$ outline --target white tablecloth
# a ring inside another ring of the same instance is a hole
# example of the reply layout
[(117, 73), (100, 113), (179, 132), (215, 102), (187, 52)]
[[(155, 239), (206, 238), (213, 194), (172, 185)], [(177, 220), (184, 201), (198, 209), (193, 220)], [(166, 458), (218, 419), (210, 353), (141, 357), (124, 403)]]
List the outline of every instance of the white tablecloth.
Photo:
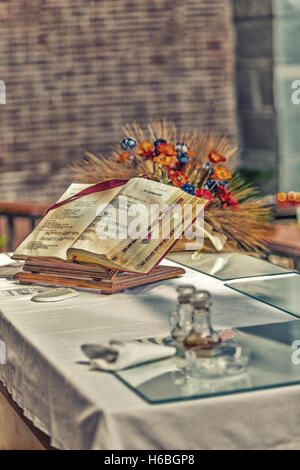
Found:
[[(7, 364), (0, 366), (0, 378), (26, 415), (38, 427), (51, 436), (51, 445), (64, 449), (192, 449), (300, 448), (300, 386), (295, 386), (159, 405), (150, 405), (128, 388), (112, 374), (89, 370), (85, 357), (79, 348), (82, 343), (106, 342), (112, 338), (127, 339), (162, 335), (168, 331), (168, 313), (174, 309), (176, 296), (175, 287), (178, 283), (191, 282), (197, 287), (209, 289), (213, 295), (213, 320), (216, 327), (234, 327), (294, 320), (294, 317), (225, 287), (222, 282), (187, 268), (184, 278), (163, 283), (143, 294), (131, 295), (124, 293), (110, 296), (82, 293), (78, 297), (58, 303), (38, 304), (26, 299), (0, 301), (0, 339), (6, 343)], [(0, 288), (10, 282), (1, 280)]]

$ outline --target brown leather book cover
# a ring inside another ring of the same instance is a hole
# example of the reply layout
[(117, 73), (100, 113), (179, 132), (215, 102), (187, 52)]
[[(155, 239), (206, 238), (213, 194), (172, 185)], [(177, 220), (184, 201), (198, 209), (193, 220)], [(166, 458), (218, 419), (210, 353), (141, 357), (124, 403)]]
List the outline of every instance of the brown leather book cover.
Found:
[[(95, 274), (91, 272), (89, 276), (86, 271), (74, 273), (68, 269), (64, 272), (63, 268), (58, 271), (54, 266), (52, 272), (47, 265), (48, 271), (42, 271), (41, 266), (39, 271), (35, 272), (24, 270), (13, 277), (22, 284), (38, 284), (61, 287), (68, 287), (91, 290), (99, 293), (110, 294), (120, 292), (124, 290), (158, 281), (177, 277), (185, 273), (185, 270), (179, 267), (159, 266), (150, 274), (142, 274), (123, 272), (114, 272), (113, 275), (100, 277), (99, 273)], [(37, 269), (35, 265), (34, 269)]]

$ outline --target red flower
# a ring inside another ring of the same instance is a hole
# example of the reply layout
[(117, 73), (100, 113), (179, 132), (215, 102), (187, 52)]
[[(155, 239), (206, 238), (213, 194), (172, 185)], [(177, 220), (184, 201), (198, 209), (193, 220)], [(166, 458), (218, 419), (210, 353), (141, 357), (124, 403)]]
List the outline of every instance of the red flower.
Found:
[(214, 202), (214, 198), (212, 194), (209, 190), (206, 190), (202, 188), (200, 188), (195, 191), (195, 194), (197, 197), (206, 199), (208, 202), (207, 207)]
[(168, 170), (170, 173), (176, 171), (181, 171), (182, 173), (183, 167), (176, 158), (172, 161), (172, 163), (168, 169)]
[(221, 185), (218, 185), (217, 190), (218, 196), (222, 203), (222, 205), (224, 208), (229, 207), (234, 208), (238, 208), (239, 205), (238, 200), (231, 195), (231, 192), (227, 191), (225, 187)]

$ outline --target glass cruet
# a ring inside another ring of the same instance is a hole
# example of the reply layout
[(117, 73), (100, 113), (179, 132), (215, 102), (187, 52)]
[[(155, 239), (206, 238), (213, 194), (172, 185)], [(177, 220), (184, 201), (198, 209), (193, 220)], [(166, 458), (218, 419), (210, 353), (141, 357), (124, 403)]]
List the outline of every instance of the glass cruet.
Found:
[(195, 351), (199, 355), (212, 355), (214, 348), (220, 344), (220, 338), (217, 332), (213, 329), (211, 319), (211, 294), (205, 290), (199, 290), (191, 297), (191, 304), (193, 309), (192, 316), (192, 323), (190, 331), (184, 341), (186, 349)]
[(194, 294), (196, 290), (194, 286), (186, 284), (182, 284), (177, 287), (178, 301), (177, 307), (176, 311), (171, 313), (169, 317), (170, 324), (172, 328), (171, 333), (171, 338), (176, 342), (180, 342), (182, 343), (191, 330), (192, 322), (192, 313), (193, 309), (191, 303), (191, 299)]

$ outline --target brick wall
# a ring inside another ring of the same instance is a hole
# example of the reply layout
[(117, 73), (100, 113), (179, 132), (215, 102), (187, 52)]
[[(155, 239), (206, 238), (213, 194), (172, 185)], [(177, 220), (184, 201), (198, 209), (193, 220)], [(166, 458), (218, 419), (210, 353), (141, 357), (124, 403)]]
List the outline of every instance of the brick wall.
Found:
[(6, 105), (0, 105), (0, 199), (43, 201), (55, 199), (69, 182), (68, 163), (80, 158), (85, 150), (100, 152), (121, 138), (121, 125), (134, 120), (142, 122), (162, 116), (175, 120), (179, 126), (218, 131), (236, 137), (233, 30), (231, 0), (0, 0), (0, 79), (6, 82)]

